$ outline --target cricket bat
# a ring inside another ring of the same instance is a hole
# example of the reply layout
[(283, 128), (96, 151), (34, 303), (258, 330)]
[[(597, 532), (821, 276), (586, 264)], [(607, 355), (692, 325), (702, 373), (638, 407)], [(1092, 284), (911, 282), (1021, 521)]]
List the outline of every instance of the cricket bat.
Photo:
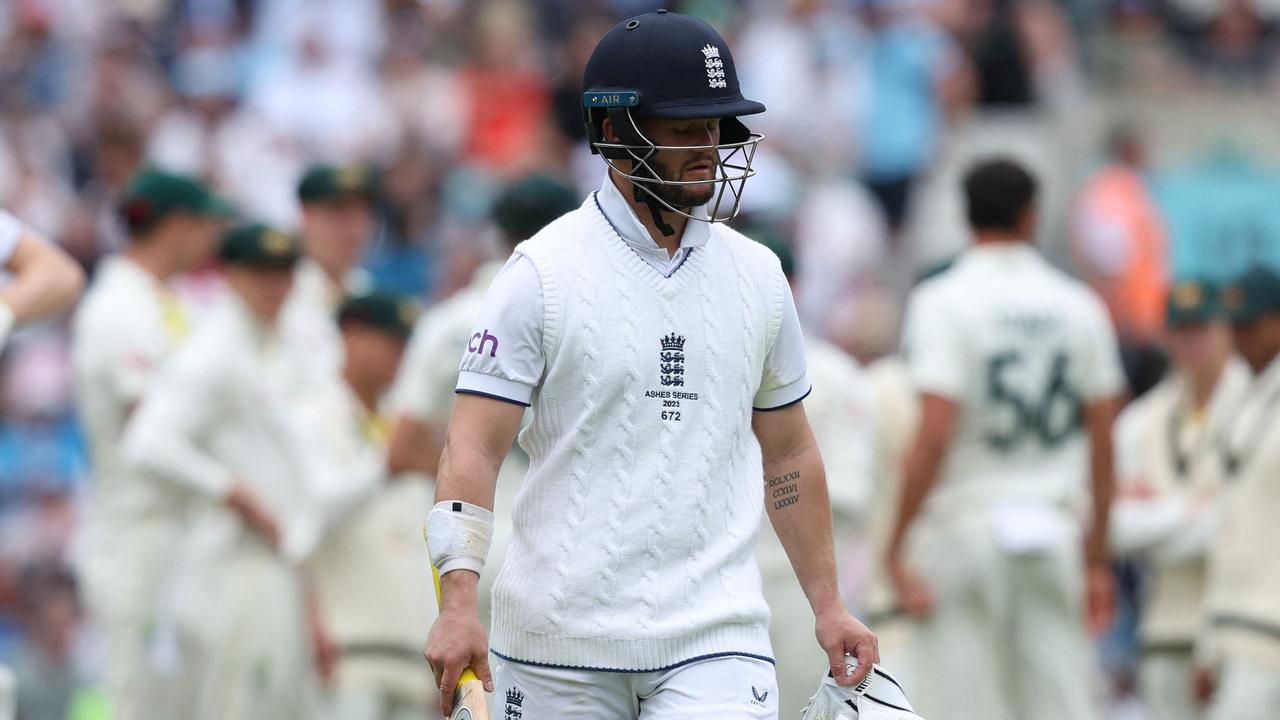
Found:
[[(450, 720), (491, 720), (484, 688), (482, 682), (477, 676), (472, 668), (466, 667), (460, 675), (454, 694), (454, 703)], [(431, 568), (433, 577), (436, 598), (439, 607), (441, 600), (441, 588), (440, 573), (433, 563)]]

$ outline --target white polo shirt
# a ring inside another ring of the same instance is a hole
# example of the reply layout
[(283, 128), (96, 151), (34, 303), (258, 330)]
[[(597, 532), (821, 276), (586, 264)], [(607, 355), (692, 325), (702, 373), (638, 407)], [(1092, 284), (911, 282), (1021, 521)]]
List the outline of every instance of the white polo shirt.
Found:
[[(464, 360), (455, 391), (484, 395), (528, 406), (546, 370), (542, 347), (544, 311), (542, 286), (535, 268), (529, 258), (516, 253), (494, 278), (468, 341), (469, 345), (491, 347), (501, 337), (503, 353), (478, 353), (459, 348)], [(607, 174), (594, 198), (616, 232), (639, 257), (665, 277), (671, 277), (691, 255), (706, 245), (710, 236), (710, 224), (699, 221), (688, 222), (678, 250), (670, 255), (654, 241)], [(811, 389), (805, 366), (805, 345), (792, 293), (787, 288), (781, 327), (775, 345), (765, 359), (765, 378), (795, 378), (780, 385), (764, 384), (752, 403), (757, 410), (779, 409), (803, 399)]]

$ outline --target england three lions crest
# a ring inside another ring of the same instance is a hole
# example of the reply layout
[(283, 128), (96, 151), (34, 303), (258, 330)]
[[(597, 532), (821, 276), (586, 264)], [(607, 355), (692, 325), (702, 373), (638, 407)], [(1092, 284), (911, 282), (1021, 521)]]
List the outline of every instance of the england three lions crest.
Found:
[(503, 718), (506, 720), (522, 720), (523, 714), (523, 704), (525, 697), (523, 692), (515, 688), (507, 689)]
[(722, 89), (727, 87), (725, 71), (719, 48), (713, 45), (709, 44), (701, 48), (704, 59), (709, 87), (713, 89)]
[(673, 333), (662, 337), (660, 341), (661, 347), (659, 359), (660, 378), (662, 386), (675, 387), (684, 387), (684, 364), (685, 358), (684, 351), (685, 337)]

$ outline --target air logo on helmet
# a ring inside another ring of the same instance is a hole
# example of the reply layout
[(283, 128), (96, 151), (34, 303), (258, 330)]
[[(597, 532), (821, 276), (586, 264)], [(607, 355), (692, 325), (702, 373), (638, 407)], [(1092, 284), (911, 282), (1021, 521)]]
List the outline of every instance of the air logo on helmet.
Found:
[(634, 91), (617, 91), (613, 92), (584, 92), (584, 107), (588, 108), (599, 107), (635, 107), (639, 105), (639, 93)]
[(720, 54), (719, 48), (711, 44), (708, 44), (700, 49), (705, 57), (705, 64), (708, 80), (709, 87), (714, 89), (727, 87), (726, 76)]

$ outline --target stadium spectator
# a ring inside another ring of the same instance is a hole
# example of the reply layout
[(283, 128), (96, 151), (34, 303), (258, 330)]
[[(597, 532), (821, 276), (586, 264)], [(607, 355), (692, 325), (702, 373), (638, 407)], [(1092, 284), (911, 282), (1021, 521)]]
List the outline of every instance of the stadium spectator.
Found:
[(29, 567), (22, 580), (25, 610), (31, 641), (14, 657), (13, 670), (17, 680), (17, 717), (32, 720), (60, 720), (69, 716), (77, 695), (87, 687), (88, 683), (77, 657), (77, 645), (81, 643), (80, 609), (74, 579), (70, 570), (56, 565), (45, 564)]
[(1166, 229), (1159, 210), (1152, 197), (1146, 178), (1146, 147), (1136, 129), (1121, 126), (1113, 130), (1108, 143), (1108, 163), (1089, 179), (1082, 190), (1074, 211), (1074, 252), (1085, 278), (1106, 304), (1115, 325), (1131, 387), (1139, 394), (1158, 380), (1141, 371), (1151, 354), (1156, 353), (1163, 326), (1169, 267)]
[(550, 101), (549, 81), (536, 61), (537, 45), (527, 5), (506, 0), (489, 0), (479, 5), (469, 61), (460, 74), (468, 115), (462, 148), (462, 159), (500, 176), (509, 177), (546, 165), (542, 150), (550, 129), (547, 117)]
[(879, 203), (892, 232), (896, 234), (905, 221), (914, 184), (937, 155), (947, 121), (957, 118), (973, 98), (973, 75), (965, 56), (952, 38), (932, 20), (921, 3), (898, 0), (875, 0), (865, 3), (863, 12), (870, 33), (869, 92), (865, 101), (864, 122), (857, 136), (872, 139), (862, 150), (861, 169), (865, 183)]

